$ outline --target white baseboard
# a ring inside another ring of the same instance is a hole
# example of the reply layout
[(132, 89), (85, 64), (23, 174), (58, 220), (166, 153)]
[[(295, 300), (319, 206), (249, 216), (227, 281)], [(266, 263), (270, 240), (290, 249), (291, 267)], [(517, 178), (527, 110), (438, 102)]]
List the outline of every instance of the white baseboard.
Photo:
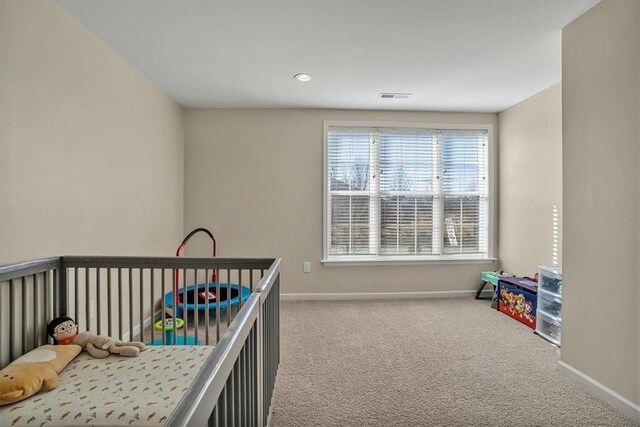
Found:
[(602, 384), (591, 377), (564, 362), (558, 361), (557, 369), (566, 376), (571, 379), (582, 385), (588, 390), (620, 410), (637, 422), (640, 422), (640, 406)]
[[(465, 290), (463, 291), (433, 291), (411, 292), (389, 292), (367, 293), (285, 293), (281, 294), (281, 300), (368, 300), (391, 299), (412, 299), (435, 298), (447, 298), (470, 297), (475, 297), (476, 290)], [(483, 290), (482, 297), (491, 296), (494, 292), (491, 290)]]

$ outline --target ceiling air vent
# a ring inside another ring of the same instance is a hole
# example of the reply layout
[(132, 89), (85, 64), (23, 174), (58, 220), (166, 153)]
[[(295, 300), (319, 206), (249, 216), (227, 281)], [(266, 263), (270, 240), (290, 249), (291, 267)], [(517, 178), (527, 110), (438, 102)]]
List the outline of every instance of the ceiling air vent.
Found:
[(412, 94), (410, 93), (380, 93), (379, 98), (384, 99), (405, 99), (409, 98)]

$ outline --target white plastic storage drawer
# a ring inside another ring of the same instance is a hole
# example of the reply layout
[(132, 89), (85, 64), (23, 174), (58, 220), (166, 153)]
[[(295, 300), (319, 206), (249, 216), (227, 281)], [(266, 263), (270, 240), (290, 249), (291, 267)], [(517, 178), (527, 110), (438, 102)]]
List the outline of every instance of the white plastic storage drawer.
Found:
[(560, 317), (562, 308), (562, 299), (557, 295), (539, 288), (538, 297), (538, 303), (537, 307), (539, 311), (540, 310), (553, 316)]
[(539, 266), (539, 275), (538, 282), (539, 288), (547, 291), (557, 295), (562, 295), (562, 267), (549, 267)]
[(541, 336), (559, 346), (561, 342), (561, 326), (562, 304), (562, 268), (559, 266), (548, 267), (544, 266), (539, 266), (538, 273), (537, 316), (536, 333)]
[(549, 316), (539, 309), (538, 309), (537, 313), (537, 317), (536, 332), (548, 340), (557, 345), (560, 345), (561, 339), (561, 324), (559, 319), (553, 316)]

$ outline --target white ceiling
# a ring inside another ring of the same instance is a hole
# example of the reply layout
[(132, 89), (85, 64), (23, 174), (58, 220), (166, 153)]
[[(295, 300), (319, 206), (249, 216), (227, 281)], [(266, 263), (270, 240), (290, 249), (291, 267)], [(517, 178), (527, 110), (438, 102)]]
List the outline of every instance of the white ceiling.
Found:
[[(279, 107), (472, 111), (498, 112), (561, 80), (561, 28), (596, 4), (595, 0), (456, 0), (440, 1), (398, 0), (393, 1), (321, 0), (150, 1), (132, 0), (56, 0), (62, 7), (183, 105), (190, 107)], [(411, 92), (414, 96), (405, 100), (385, 100), (377, 98), (380, 92)], [(300, 72), (310, 73), (314, 78), (306, 84), (294, 80), (293, 75)]]

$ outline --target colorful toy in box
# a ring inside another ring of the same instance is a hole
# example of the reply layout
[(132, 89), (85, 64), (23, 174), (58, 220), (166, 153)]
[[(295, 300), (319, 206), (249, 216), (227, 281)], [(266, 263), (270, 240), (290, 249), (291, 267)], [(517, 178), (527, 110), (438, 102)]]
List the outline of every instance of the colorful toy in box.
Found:
[(535, 329), (536, 323), (537, 297), (537, 283), (531, 279), (520, 277), (509, 278), (501, 277), (498, 283), (498, 310), (528, 326)]

